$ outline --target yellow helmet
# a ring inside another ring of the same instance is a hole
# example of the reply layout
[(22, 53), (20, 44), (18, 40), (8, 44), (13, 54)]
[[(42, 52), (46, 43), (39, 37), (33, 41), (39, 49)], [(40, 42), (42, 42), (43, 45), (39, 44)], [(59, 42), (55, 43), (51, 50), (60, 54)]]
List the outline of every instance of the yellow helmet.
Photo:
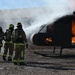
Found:
[(13, 28), (12, 27), (14, 28), (14, 25), (12, 23), (11, 25), (10, 23), (9, 28)]

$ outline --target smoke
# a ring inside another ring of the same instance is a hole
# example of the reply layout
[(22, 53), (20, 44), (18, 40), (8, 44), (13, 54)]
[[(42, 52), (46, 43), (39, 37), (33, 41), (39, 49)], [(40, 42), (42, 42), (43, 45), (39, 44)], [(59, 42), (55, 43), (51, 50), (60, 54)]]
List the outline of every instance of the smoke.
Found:
[(58, 12), (59, 11), (63, 11), (68, 8), (69, 8), (69, 1), (67, 0), (44, 0), (47, 4), (48, 6), (46, 7), (51, 7), (53, 11)]
[(32, 21), (33, 23), (33, 19), (30, 14), (30, 9), (10, 9), (8, 10), (0, 10), (0, 26), (2, 26), (4, 31), (8, 28), (9, 24), (14, 24), (16, 28), (16, 26), (17, 22), (21, 22), (23, 25), (23, 27), (28, 27), (31, 23)]

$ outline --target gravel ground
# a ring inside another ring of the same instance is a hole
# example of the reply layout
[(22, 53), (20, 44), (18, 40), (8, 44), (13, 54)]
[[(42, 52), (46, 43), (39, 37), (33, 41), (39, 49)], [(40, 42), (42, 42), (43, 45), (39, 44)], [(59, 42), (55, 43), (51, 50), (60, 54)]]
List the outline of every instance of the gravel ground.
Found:
[(30, 50), (30, 49), (25, 51), (25, 62), (28, 64), (23, 66), (15, 65), (11, 62), (5, 61), (7, 62), (2, 61), (2, 56), (0, 53), (0, 75), (75, 75), (75, 50), (73, 49), (63, 49), (63, 52), (61, 58), (59, 55), (60, 50), (58, 49), (56, 49), (56, 53), (54, 55), (53, 53), (53, 49), (52, 48), (48, 49), (38, 49)]

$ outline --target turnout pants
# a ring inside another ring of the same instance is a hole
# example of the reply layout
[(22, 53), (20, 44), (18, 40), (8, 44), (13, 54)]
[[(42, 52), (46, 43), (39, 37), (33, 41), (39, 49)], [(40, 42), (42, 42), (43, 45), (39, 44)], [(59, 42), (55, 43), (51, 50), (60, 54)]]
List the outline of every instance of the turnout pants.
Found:
[(9, 57), (11, 57), (12, 59), (14, 47), (14, 44), (9, 42), (6, 42), (4, 45), (4, 51), (3, 56), (5, 56), (6, 57), (9, 49)]
[(25, 44), (23, 43), (15, 43), (14, 46), (15, 51), (15, 55), (13, 59), (14, 64), (16, 61), (17, 63), (20, 62), (18, 63), (24, 62), (25, 49)]
[(0, 54), (1, 52), (1, 48), (3, 44), (1, 42), (0, 44)]

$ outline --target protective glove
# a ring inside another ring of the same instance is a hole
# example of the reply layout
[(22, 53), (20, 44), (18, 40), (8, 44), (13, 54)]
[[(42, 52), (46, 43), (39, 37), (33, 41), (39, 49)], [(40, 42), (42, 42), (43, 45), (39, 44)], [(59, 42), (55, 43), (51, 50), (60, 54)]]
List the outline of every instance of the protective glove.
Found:
[(28, 42), (26, 45), (26, 48), (28, 48)]

